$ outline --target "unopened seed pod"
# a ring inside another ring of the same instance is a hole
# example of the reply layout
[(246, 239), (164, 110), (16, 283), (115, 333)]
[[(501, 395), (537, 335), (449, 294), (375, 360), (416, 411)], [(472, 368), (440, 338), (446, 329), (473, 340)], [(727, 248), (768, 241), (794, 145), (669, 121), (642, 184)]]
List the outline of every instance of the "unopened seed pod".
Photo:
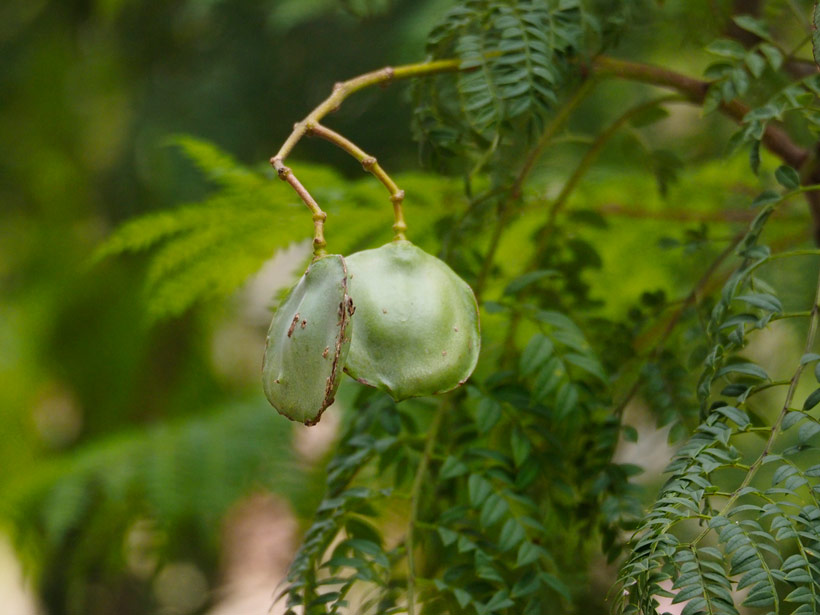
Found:
[(445, 392), (462, 384), (471, 374), (477, 362), (480, 348), (479, 316), (475, 298), (471, 288), (448, 265), (409, 242), (402, 239), (376, 249), (361, 251), (346, 258), (349, 277), (349, 292), (356, 306), (356, 330), (344, 370), (360, 382), (386, 391), (396, 400)]
[(311, 425), (318, 422), (322, 413), (334, 400), (350, 345), (353, 305), (348, 292), (348, 279), (345, 261), (340, 255), (328, 255), (314, 261), (275, 313), (268, 332), (263, 365), (263, 386), (266, 396), (274, 408), (289, 419)]

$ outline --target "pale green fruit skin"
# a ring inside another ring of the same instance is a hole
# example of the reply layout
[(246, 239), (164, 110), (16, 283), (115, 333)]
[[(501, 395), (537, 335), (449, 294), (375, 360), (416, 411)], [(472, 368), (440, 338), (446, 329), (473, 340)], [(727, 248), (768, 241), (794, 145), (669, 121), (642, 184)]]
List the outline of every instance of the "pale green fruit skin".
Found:
[(279, 413), (292, 420), (312, 425), (318, 422), (322, 413), (334, 400), (350, 345), (353, 307), (347, 289), (348, 278), (344, 259), (339, 255), (329, 255), (314, 261), (275, 313), (268, 332), (262, 372), (263, 388), (270, 403)]
[(446, 264), (407, 241), (395, 241), (376, 249), (362, 251), (345, 258), (349, 276), (349, 292), (355, 305), (356, 334), (353, 338), (345, 367), (346, 372), (360, 382), (386, 391), (396, 400), (445, 392), (463, 384), (472, 373), (478, 360), (480, 345), (479, 317), (475, 297), (469, 286)]

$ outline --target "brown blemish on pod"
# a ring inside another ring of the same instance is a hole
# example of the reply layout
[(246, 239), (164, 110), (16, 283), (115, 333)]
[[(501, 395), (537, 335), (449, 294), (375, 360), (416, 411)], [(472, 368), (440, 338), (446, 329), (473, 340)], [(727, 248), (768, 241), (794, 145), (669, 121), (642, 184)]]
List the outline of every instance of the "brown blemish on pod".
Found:
[(289, 328), (287, 333), (287, 337), (290, 338), (292, 335), (297, 323), (298, 323), (299, 319), (299, 315), (300, 314), (296, 313)]
[[(336, 380), (339, 364), (339, 359), (341, 355), (347, 327), (350, 321), (350, 318), (355, 310), (352, 299), (348, 294), (348, 280), (346, 264), (342, 258), (342, 264), (344, 275), (342, 280), (343, 294), (343, 298), (339, 305), (339, 319), (337, 325), (341, 328), (336, 340), (330, 374), (326, 381), (325, 392), (322, 406), (315, 418), (304, 422), (305, 426), (311, 426), (318, 423), (324, 411), (335, 401), (334, 392), (334, 383)], [(330, 349), (326, 347), (322, 356), (326, 359)]]
[(300, 325), (302, 329), (305, 329), (307, 322), (306, 320), (302, 320)]

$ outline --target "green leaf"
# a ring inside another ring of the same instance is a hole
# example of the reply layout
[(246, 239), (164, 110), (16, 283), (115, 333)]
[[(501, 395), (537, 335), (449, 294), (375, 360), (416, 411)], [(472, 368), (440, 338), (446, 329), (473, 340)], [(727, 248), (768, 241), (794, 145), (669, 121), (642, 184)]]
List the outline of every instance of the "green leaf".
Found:
[(783, 308), (781, 302), (776, 296), (766, 293), (754, 293), (736, 297), (735, 300), (744, 302), (750, 305), (772, 312), (782, 312)]
[(802, 424), (798, 432), (798, 440), (801, 444), (805, 444), (815, 435), (820, 431), (820, 424), (812, 421), (809, 421), (803, 424)]
[(820, 401), (820, 388), (818, 388), (809, 395), (806, 399), (803, 405), (803, 410), (806, 411), (810, 410), (816, 406)]
[(522, 429), (517, 426), (512, 430), (511, 437), (511, 448), (516, 466), (520, 466), (526, 460), (530, 453), (532, 448), (531, 442)]
[(458, 539), (458, 535), (455, 531), (442, 527), (438, 527), (437, 532), (441, 539), (444, 546), (448, 546), (454, 543)]
[(567, 601), (571, 601), (572, 597), (568, 587), (559, 579), (555, 576), (546, 572), (540, 572), (539, 577), (544, 584), (551, 588)]
[(484, 501), (479, 518), (479, 522), (483, 528), (490, 528), (500, 521), (509, 511), (509, 507), (506, 501), (502, 497), (497, 494), (493, 493)]
[(763, 74), (767, 66), (766, 59), (755, 51), (750, 51), (745, 55), (744, 61), (750, 72), (755, 78), (760, 78)]
[(767, 41), (772, 42), (772, 39), (765, 22), (750, 15), (735, 15), (731, 18), (738, 27), (757, 36), (762, 39)]
[(532, 373), (542, 366), (553, 353), (554, 349), (554, 345), (552, 341), (542, 334), (537, 333), (531, 337), (521, 356), (519, 369), (522, 376), (526, 376)]
[(560, 388), (556, 397), (556, 406), (555, 411), (558, 419), (562, 419), (568, 416), (578, 406), (578, 389), (572, 382), (565, 382)]
[(480, 434), (485, 434), (495, 426), (501, 418), (502, 412), (502, 407), (500, 403), (493, 398), (484, 396), (481, 399), (478, 404), (476, 418), (478, 429)]
[(715, 378), (719, 378), (726, 375), (733, 374), (739, 374), (759, 379), (765, 380), (769, 378), (768, 374), (762, 368), (755, 364), (751, 363), (734, 363), (726, 366), (722, 368), (715, 374)]
[(790, 166), (786, 165), (780, 165), (775, 172), (775, 179), (783, 186), (788, 189), (793, 190), (800, 186), (800, 178), (798, 172)]
[(710, 53), (723, 57), (739, 60), (743, 58), (746, 52), (745, 48), (739, 43), (730, 39), (718, 39), (707, 45), (706, 50)]
[(783, 198), (780, 194), (771, 190), (766, 190), (759, 195), (754, 199), (752, 203), (752, 207), (759, 207), (778, 202)]
[(492, 492), (492, 485), (484, 478), (478, 474), (471, 474), (468, 480), (468, 491), (470, 503), (473, 508), (478, 508), (487, 498)]
[(473, 602), (472, 596), (465, 590), (461, 588), (455, 588), (453, 591), (454, 596), (461, 607), (461, 608), (465, 608), (469, 604)]
[(439, 472), (439, 478), (445, 480), (460, 476), (468, 472), (469, 470), (468, 466), (461, 460), (453, 456), (448, 456), (445, 460)]
[(523, 542), (519, 548), (516, 561), (516, 567), (519, 568), (526, 566), (538, 560), (544, 552), (543, 548), (530, 542)]
[(806, 365), (806, 364), (820, 360), (820, 354), (814, 353), (806, 353), (801, 357), (800, 361), (800, 365)]
[(508, 551), (518, 546), (526, 537), (524, 530), (515, 518), (509, 518), (503, 526), (499, 538), (498, 545), (501, 551)]
[(564, 360), (582, 369), (592, 375), (596, 377), (604, 383), (608, 383), (608, 377), (599, 361), (592, 356), (573, 353), (569, 353), (563, 356)]
[(515, 605), (515, 603), (510, 599), (507, 590), (500, 590), (494, 594), (490, 600), (485, 606), (487, 612), (497, 612)]
[(638, 128), (648, 126), (669, 117), (669, 112), (664, 108), (660, 106), (652, 106), (631, 117), (630, 122), (632, 125)]
[(538, 590), (541, 584), (541, 582), (535, 571), (530, 570), (523, 575), (516, 583), (513, 587), (511, 594), (511, 598), (519, 598), (530, 595)]
[(750, 424), (750, 420), (746, 413), (739, 409), (731, 406), (722, 406), (715, 409), (716, 412), (733, 421), (739, 428), (743, 429)]
[(504, 295), (514, 295), (527, 287), (540, 280), (545, 278), (558, 276), (561, 274), (556, 270), (548, 269), (528, 272), (511, 281), (504, 290)]

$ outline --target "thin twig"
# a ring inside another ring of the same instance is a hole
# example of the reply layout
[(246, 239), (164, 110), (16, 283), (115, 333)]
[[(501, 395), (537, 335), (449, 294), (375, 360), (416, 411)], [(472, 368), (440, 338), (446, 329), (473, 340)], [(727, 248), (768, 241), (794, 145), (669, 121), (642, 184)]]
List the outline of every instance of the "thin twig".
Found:
[(323, 230), (324, 225), (327, 215), (320, 207), (307, 190), (296, 177), (289, 167), (282, 165), (277, 168), (278, 177), (290, 184), (304, 202), (312, 214), (314, 223), (314, 235), (313, 244), (315, 256), (320, 256), (324, 254), (326, 243)]
[[(394, 67), (387, 67), (355, 77), (347, 81), (336, 83), (330, 96), (321, 103), (302, 121), (295, 124), (293, 130), (276, 154), (269, 160), (279, 177), (290, 184), (312, 212), (314, 221), (314, 254), (318, 256), (324, 253), (325, 241), (323, 231), (326, 215), (319, 207), (315, 200), (298, 180), (291, 169), (284, 165), (284, 161), (302, 137), (317, 126), (322, 118), (331, 112), (337, 110), (343, 101), (350, 95), (369, 86), (388, 83), (394, 80), (430, 75), (460, 70), (461, 59), (449, 59), (430, 62), (425, 62)], [(403, 233), (406, 228), (401, 211), (401, 201), (394, 201), (394, 212), (396, 216), (394, 227), (397, 237), (403, 238)]]
[(564, 184), (561, 191), (549, 209), (547, 223), (538, 234), (536, 240), (536, 249), (531, 264), (537, 264), (546, 248), (550, 236), (554, 228), (558, 214), (563, 210), (570, 196), (599, 155), (603, 148), (625, 124), (637, 115), (647, 110), (667, 102), (681, 100), (678, 95), (669, 95), (645, 102), (632, 107), (623, 113), (597, 136), (569, 178)]
[(408, 615), (415, 615), (415, 589), (416, 571), (414, 550), (415, 546), (415, 527), (418, 523), (418, 518), (420, 499), (426, 473), (435, 445), (444, 415), (449, 405), (445, 399), (437, 408), (426, 436), (427, 440), (421, 459), (417, 467), (411, 491), (410, 515), (407, 532), (406, 547), (408, 562), (407, 596), (408, 604)]
[(402, 204), (405, 197), (405, 193), (379, 164), (376, 158), (366, 153), (357, 145), (339, 133), (323, 125), (317, 124), (309, 124), (306, 132), (308, 136), (315, 135), (335, 144), (359, 161), (364, 169), (376, 177), (386, 188), (390, 194), (390, 199), (393, 204), (394, 212), (394, 220), (393, 230), (395, 234), (395, 239), (406, 239), (405, 234), (407, 227), (403, 215)]
[(522, 188), (524, 183), (531, 172), (535, 164), (540, 158), (546, 148), (552, 141), (558, 130), (566, 123), (570, 115), (596, 84), (596, 79), (587, 78), (573, 95), (559, 110), (528, 155), (518, 175), (511, 188), (512, 199), (520, 198)]
[(509, 220), (510, 212), (513, 203), (521, 198), (523, 185), (537, 162), (556, 134), (568, 121), (572, 113), (583, 100), (594, 85), (594, 80), (587, 78), (575, 92), (557, 111), (534, 146), (530, 151), (522, 167), (510, 188), (504, 201), (499, 205), (496, 221), (486, 254), (474, 288), (476, 299), (480, 302), (503, 232)]
[[(745, 229), (734, 237), (728, 246), (717, 256), (668, 320), (664, 329), (652, 348), (645, 356), (642, 366), (658, 358), (684, 313), (692, 305), (698, 303), (704, 290), (712, 276), (726, 259), (733, 254), (737, 246), (746, 234)], [(613, 411), (616, 416), (620, 416), (628, 404), (637, 392), (642, 381), (641, 369), (632, 385)]]

